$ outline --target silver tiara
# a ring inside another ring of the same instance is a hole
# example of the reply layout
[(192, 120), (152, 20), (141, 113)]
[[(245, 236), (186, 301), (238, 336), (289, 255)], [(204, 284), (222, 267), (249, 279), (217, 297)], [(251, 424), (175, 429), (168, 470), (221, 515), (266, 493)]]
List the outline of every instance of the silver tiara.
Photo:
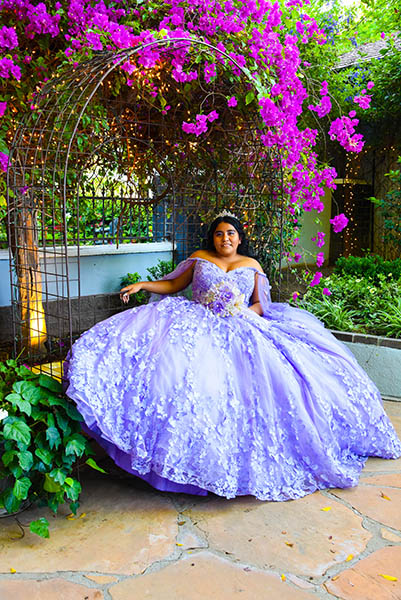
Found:
[(237, 221), (238, 219), (238, 217), (234, 214), (230, 212), (225, 209), (215, 216), (215, 219), (222, 217), (228, 217), (235, 218)]

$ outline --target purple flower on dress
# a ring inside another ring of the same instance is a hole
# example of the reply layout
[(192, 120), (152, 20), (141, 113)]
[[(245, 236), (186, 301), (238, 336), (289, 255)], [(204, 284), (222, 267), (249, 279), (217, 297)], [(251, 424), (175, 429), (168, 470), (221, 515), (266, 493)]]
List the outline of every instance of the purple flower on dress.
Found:
[(235, 284), (230, 282), (220, 281), (212, 286), (201, 298), (201, 303), (211, 310), (216, 315), (224, 317), (237, 315), (244, 309), (244, 294), (241, 294), (240, 291)]

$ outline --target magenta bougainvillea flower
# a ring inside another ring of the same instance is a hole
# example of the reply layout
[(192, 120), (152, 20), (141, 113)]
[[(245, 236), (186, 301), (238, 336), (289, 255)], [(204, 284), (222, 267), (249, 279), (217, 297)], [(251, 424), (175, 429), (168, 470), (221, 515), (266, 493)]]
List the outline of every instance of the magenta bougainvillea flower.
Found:
[(9, 156), (2, 152), (0, 152), (0, 168), (3, 172), (7, 172), (8, 166)]
[(353, 99), (354, 103), (358, 104), (361, 108), (365, 110), (369, 108), (370, 107), (371, 97), (370, 95), (361, 95), (359, 96), (355, 96)]
[(312, 280), (310, 281), (309, 286), (313, 287), (319, 284), (322, 277), (322, 273), (319, 271), (317, 271), (313, 276)]
[(5, 49), (12, 49), (18, 47), (18, 37), (16, 32), (14, 28), (10, 27), (3, 26), (0, 30), (0, 48)]
[[(318, 129), (302, 126), (300, 116), (307, 107), (319, 118), (330, 117), (332, 102), (327, 81), (315, 82), (314, 86), (306, 86), (305, 72), (312, 64), (301, 59), (301, 48), (326, 43), (326, 34), (306, 11), (310, 0), (288, 0), (280, 4), (264, 0), (174, 0), (145, 3), (105, 2), (101, 0), (67, 0), (63, 3), (27, 0), (0, 0), (2, 10), (14, 19), (0, 29), (0, 78), (7, 79), (8, 85), (34, 73), (41, 85), (48, 75), (37, 62), (39, 56), (24, 46), (21, 40), (40, 38), (57, 38), (58, 60), (70, 62), (72, 69), (97, 52), (138, 48), (138, 52), (119, 67), (122, 79), (127, 86), (132, 86), (141, 76), (151, 98), (163, 116), (173, 114), (175, 107), (170, 99), (163, 98), (160, 83), (151, 74), (165, 64), (175, 82), (185, 84), (198, 80), (208, 93), (223, 68), (232, 86), (227, 94), (227, 108), (239, 110), (251, 103), (260, 112), (260, 142), (267, 148), (278, 148), (285, 173), (285, 192), (288, 198), (288, 217), (292, 218), (304, 211), (321, 212), (324, 208), (325, 188), (335, 189), (336, 169), (320, 164), (315, 148), (318, 140)], [(347, 115), (333, 119), (329, 129), (329, 136), (349, 152), (360, 152), (364, 144), (362, 136), (356, 129), (358, 121), (354, 110)], [(211, 103), (196, 107), (181, 124), (183, 134), (199, 136), (205, 135), (219, 115)], [(194, 38), (215, 48), (210, 52), (200, 52), (195, 61), (191, 43)], [(354, 102), (362, 109), (368, 108), (372, 97), (365, 90), (354, 97)], [(172, 43), (167, 54), (153, 42), (180, 39), (179, 44)], [(5, 123), (12, 111), (5, 113), (7, 96), (1, 96), (0, 115)], [(324, 245), (324, 233), (318, 233), (314, 240), (319, 249)], [(8, 155), (0, 155), (2, 171), (7, 168)], [(37, 110), (37, 99), (30, 97), (26, 104)], [(236, 86), (240, 80), (246, 83), (244, 97), (238, 95), (244, 86)], [(317, 264), (325, 259), (321, 251), (317, 256)], [(369, 80), (365, 89), (371, 90), (374, 84)], [(341, 225), (335, 221), (334, 232)]]
[(334, 232), (337, 233), (341, 232), (348, 224), (349, 220), (343, 213), (342, 213), (329, 220), (332, 225)]
[(316, 257), (316, 264), (319, 268), (320, 267), (323, 265), (324, 261), (324, 252), (319, 252)]

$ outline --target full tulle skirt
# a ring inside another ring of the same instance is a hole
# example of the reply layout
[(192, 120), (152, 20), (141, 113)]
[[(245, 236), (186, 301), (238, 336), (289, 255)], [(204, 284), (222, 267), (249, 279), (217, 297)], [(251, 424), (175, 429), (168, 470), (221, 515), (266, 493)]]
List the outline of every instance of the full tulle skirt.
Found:
[(75, 343), (66, 363), (67, 394), (74, 400), (83, 416), (86, 427), (119, 465), (161, 490), (205, 494), (209, 491), (228, 498), (250, 494), (262, 500), (284, 500), (301, 497), (318, 489), (355, 486), (367, 456), (394, 458), (401, 456), (401, 445), (383, 409), (379, 392), (347, 348), (306, 311), (280, 304), (272, 304), (263, 318), (248, 309), (238, 316), (220, 317), (200, 303), (177, 297), (166, 297), (160, 301), (125, 311), (94, 326)]

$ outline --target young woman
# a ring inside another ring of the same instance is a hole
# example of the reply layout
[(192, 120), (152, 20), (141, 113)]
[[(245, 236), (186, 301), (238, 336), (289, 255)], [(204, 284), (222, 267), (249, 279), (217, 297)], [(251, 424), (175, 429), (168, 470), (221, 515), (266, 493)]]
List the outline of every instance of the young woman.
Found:
[[(270, 301), (268, 282), (258, 262), (249, 255), (247, 240), (240, 222), (225, 210), (209, 227), (207, 250), (197, 251), (163, 281), (135, 283), (121, 290), (123, 302), (128, 301), (129, 295), (144, 290), (165, 296), (160, 301), (126, 311), (95, 325), (75, 343), (66, 365), (67, 393), (76, 403), (85, 420), (86, 427), (119, 465), (161, 490), (205, 495), (209, 491), (228, 498), (251, 494), (262, 500), (286, 500), (301, 497), (318, 489), (355, 486), (367, 456), (397, 459), (401, 454), (401, 444), (383, 409), (379, 392), (348, 350), (314, 317), (306, 311)], [(192, 299), (171, 296), (192, 283)]]

